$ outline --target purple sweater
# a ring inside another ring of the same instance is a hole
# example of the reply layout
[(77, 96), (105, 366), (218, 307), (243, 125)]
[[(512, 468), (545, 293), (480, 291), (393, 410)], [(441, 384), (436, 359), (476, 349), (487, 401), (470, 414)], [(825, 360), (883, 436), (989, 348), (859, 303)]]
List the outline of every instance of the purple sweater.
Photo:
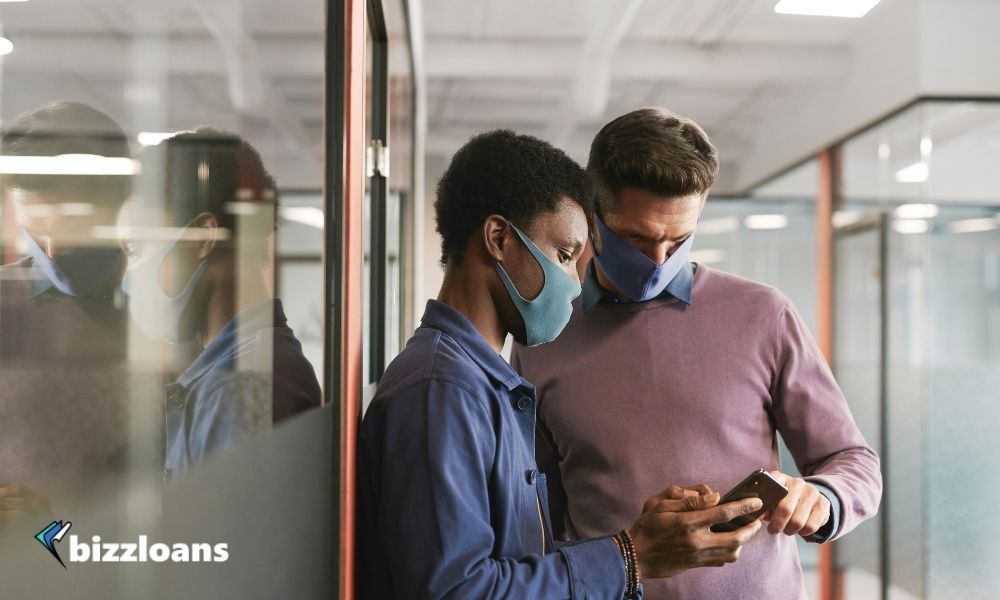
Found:
[[(515, 347), (511, 362), (537, 388), (539, 400), (537, 458), (553, 489), (553, 522), (560, 518), (570, 539), (593, 537), (629, 527), (637, 517), (645, 499), (668, 486), (706, 483), (723, 494), (756, 468), (780, 469), (776, 435), (780, 433), (805, 478), (830, 488), (841, 502), (841, 516), (834, 540), (876, 513), (882, 491), (878, 457), (862, 437), (822, 354), (790, 301), (774, 288), (697, 265), (690, 306), (672, 297), (640, 303), (599, 303), (585, 314), (578, 299), (570, 324), (555, 342), (533, 348)], [(697, 568), (670, 579), (645, 582), (646, 600), (744, 598), (784, 600), (806, 597), (795, 539), (761, 530), (744, 548), (737, 562), (721, 568)]]

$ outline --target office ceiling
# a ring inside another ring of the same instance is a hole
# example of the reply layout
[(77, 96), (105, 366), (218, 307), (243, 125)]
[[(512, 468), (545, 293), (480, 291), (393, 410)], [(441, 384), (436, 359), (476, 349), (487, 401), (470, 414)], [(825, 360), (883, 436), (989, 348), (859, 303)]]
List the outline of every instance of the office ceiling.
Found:
[[(834, 19), (774, 14), (771, 0), (409, 0), (419, 15), (426, 97), (428, 181), (431, 185), (450, 155), (475, 132), (504, 126), (552, 140), (583, 162), (592, 137), (605, 121), (642, 105), (662, 105), (701, 123), (718, 146), (723, 164), (717, 192), (740, 192), (731, 183), (749, 155), (769, 134), (759, 125), (797, 92), (828, 89), (863, 62), (878, 58), (858, 53), (856, 41), (867, 18), (904, 0), (885, 0), (865, 19)], [(241, 130), (260, 150), (282, 187), (316, 189), (322, 184), (322, 154), (324, 3), (318, 0), (33, 0), (0, 4), (0, 30), (14, 42), (14, 52), (0, 59), (0, 118), (5, 120), (50, 100), (83, 100), (113, 115), (133, 137), (143, 131), (174, 131), (205, 124)], [(974, 132), (960, 113), (956, 127), (935, 125), (937, 149), (979, 164), (1000, 153), (1000, 114), (981, 110)], [(403, 45), (400, 0), (386, 0), (395, 49)], [(963, 173), (962, 180), (936, 186), (942, 191), (977, 184)], [(919, 134), (904, 143), (911, 155), (919, 144)], [(400, 65), (406, 60), (396, 51), (390, 59)], [(849, 154), (867, 162), (871, 152)], [(938, 167), (950, 163), (941, 155)]]
[(635, 107), (659, 104), (698, 121), (720, 149), (723, 164), (721, 188), (728, 170), (738, 168), (741, 154), (747, 151), (761, 113), (790, 89), (823, 84), (842, 75), (851, 61), (851, 41), (860, 21), (775, 15), (771, 0), (657, 0), (609, 2), (602, 0), (506, 0), (424, 0), (428, 105), (428, 152), (448, 155), (473, 133), (493, 127), (510, 127), (554, 141), (584, 161), (591, 138), (606, 121)]

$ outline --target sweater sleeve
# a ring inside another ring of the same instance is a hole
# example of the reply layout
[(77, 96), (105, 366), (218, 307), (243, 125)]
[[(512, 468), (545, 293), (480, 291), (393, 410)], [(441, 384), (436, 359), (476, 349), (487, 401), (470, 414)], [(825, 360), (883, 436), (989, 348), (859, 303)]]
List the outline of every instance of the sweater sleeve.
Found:
[(836, 539), (853, 530), (857, 525), (876, 514), (882, 493), (882, 482), (879, 457), (864, 439), (853, 418), (845, 398), (817, 344), (793, 306), (787, 302), (779, 315), (777, 327), (778, 369), (772, 387), (773, 412), (777, 428), (806, 480), (825, 487), (835, 494), (840, 506), (839, 522), (828, 540)]

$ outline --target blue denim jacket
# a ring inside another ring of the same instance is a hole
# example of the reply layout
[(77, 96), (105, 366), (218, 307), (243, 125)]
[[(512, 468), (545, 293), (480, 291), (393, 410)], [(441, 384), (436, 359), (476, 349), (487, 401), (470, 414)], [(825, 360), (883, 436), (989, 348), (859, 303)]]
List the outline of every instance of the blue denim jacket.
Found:
[(622, 597), (625, 583), (624, 560), (609, 537), (556, 546), (550, 533), (544, 475), (538, 473), (534, 455), (536, 390), (501, 358), (462, 314), (441, 302), (430, 300), (419, 329), (386, 371), (360, 430), (358, 462), (358, 590), (362, 599), (421, 598), (618, 599)]
[(166, 440), (164, 474), (167, 479), (199, 464), (209, 456), (233, 446), (246, 437), (269, 430), (274, 423), (321, 404), (321, 390), (312, 367), (303, 354), (301, 345), (288, 325), (280, 299), (269, 299), (246, 308), (229, 321), (177, 380), (166, 386), (165, 431)]

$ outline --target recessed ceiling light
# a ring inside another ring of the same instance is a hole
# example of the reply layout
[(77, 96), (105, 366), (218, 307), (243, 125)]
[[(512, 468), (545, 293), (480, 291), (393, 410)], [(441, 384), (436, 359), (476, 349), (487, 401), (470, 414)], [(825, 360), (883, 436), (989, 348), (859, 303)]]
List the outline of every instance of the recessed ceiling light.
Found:
[(280, 216), (285, 219), (323, 230), (325, 221), (323, 210), (317, 207), (305, 206), (286, 206), (279, 209)]
[(699, 236), (721, 234), (734, 232), (738, 230), (740, 224), (738, 219), (734, 215), (729, 217), (724, 217), (704, 220), (699, 222), (697, 226), (697, 232)]
[(789, 219), (786, 215), (778, 214), (761, 214), (757, 215), (750, 215), (744, 218), (744, 225), (747, 229), (756, 230), (768, 230), (781, 229), (787, 227)]
[(920, 151), (922, 157), (927, 157), (932, 151), (933, 147), (933, 143), (932, 139), (928, 136), (923, 136), (920, 141)]
[(175, 134), (172, 132), (151, 132), (145, 131), (137, 134), (137, 141), (144, 146), (149, 146), (156, 145)]
[(774, 7), (775, 12), (781, 14), (835, 17), (860, 18), (868, 13), (881, 0), (780, 0)]
[(948, 231), (952, 233), (971, 233), (991, 231), (1000, 227), (1000, 223), (994, 218), (974, 218), (972, 219), (966, 219), (952, 222), (947, 227)]
[(0, 173), (9, 174), (64, 175), (134, 175), (139, 172), (138, 165), (133, 159), (125, 157), (109, 157), (85, 154), (68, 154), (55, 156), (0, 156)]
[(7, 55), (13, 51), (14, 47), (12, 41), (5, 37), (0, 37), (0, 56)]
[(65, 202), (59, 204), (59, 213), (64, 216), (77, 217), (89, 216), (95, 214), (95, 208), (93, 204), (88, 202)]
[(922, 203), (912, 203), (898, 206), (895, 210), (896, 217), (902, 219), (931, 219), (935, 217), (939, 214), (939, 208), (936, 204)]
[(926, 162), (920, 161), (897, 171), (895, 175), (895, 180), (900, 183), (923, 183), (928, 179), (929, 173), (929, 168)]
[(893, 223), (894, 230), (902, 234), (921, 234), (929, 232), (929, 225), (928, 221), (920, 219), (904, 219), (902, 220), (898, 220)]
[(835, 228), (841, 228), (850, 226), (861, 221), (864, 215), (861, 211), (847, 210), (842, 210), (840, 211), (835, 211), (832, 216), (832, 223)]

